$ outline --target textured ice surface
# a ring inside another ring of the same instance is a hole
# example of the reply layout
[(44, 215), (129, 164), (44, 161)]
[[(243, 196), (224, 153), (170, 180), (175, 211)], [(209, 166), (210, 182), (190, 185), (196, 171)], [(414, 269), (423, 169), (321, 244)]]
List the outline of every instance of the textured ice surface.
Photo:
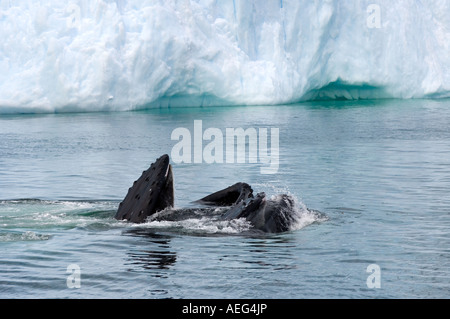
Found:
[(403, 1), (373, 0), (329, 1), (190, 0), (182, 1), (39, 1), (25, 1), (0, 1), (0, 113), (16, 112), (124, 110), (160, 106), (247, 104), (278, 104), (321, 98), (347, 99), (392, 97), (399, 98), (450, 97), (450, 0)]

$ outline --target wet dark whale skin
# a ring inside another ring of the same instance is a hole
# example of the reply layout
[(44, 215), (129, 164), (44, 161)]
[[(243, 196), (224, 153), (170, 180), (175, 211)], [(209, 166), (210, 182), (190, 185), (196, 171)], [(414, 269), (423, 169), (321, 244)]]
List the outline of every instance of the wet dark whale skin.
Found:
[[(211, 194), (195, 202), (202, 206), (201, 210), (207, 213), (207, 207), (226, 207), (220, 218), (226, 220), (245, 218), (252, 224), (255, 229), (270, 233), (276, 233), (288, 231), (295, 220), (295, 201), (288, 195), (279, 195), (267, 200), (265, 193), (261, 192), (254, 196), (251, 186), (246, 183), (239, 182), (224, 189)], [(147, 218), (163, 210), (174, 206), (173, 175), (169, 157), (166, 153), (155, 161), (148, 170), (144, 171), (139, 179), (134, 182), (132, 187), (130, 187), (126, 196), (119, 206), (115, 218), (119, 220), (124, 220), (135, 223), (145, 222)], [(176, 216), (183, 217), (183, 209), (177, 209)], [(190, 211), (186, 210), (186, 215)]]
[(148, 170), (144, 171), (139, 179), (134, 182), (132, 187), (130, 187), (126, 196), (119, 206), (115, 218), (119, 220), (126, 220), (135, 223), (141, 223), (156, 212), (164, 209), (167, 207), (173, 207), (174, 203), (173, 178), (172, 173), (172, 169), (170, 164), (168, 155), (163, 155), (152, 164)]

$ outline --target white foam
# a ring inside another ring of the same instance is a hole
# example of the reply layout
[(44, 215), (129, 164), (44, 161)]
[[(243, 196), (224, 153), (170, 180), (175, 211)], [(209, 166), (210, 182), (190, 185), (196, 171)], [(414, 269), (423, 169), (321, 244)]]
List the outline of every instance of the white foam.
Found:
[(150, 221), (144, 224), (139, 225), (134, 227), (162, 228), (163, 229), (176, 229), (185, 233), (202, 234), (237, 234), (249, 231), (253, 226), (244, 218), (229, 220), (220, 220), (209, 217), (203, 217), (201, 218), (193, 218), (177, 221)]
[(376, 2), (380, 9), (380, 28), (368, 28), (368, 9), (374, 1), (260, 1), (256, 0), (234, 1), (193, 0), (187, 1), (45, 1), (1, 1), (0, 9), (0, 113), (124, 110), (150, 106), (248, 104), (280, 104), (312, 98), (368, 98), (395, 97), (399, 98), (450, 97), (450, 1), (396, 1), (380, 0)]
[(113, 222), (104, 217), (112, 214), (113, 210), (117, 205), (112, 202), (106, 202), (97, 201), (93, 202), (83, 201), (56, 201), (31, 199), (25, 199), (21, 200), (12, 200), (0, 202), (0, 225), (6, 228), (44, 229), (59, 228), (61, 227), (66, 228), (85, 227), (95, 223), (109, 224)]
[(317, 211), (308, 209), (306, 207), (298, 210), (297, 215), (295, 219), (295, 222), (291, 225), (290, 229), (291, 231), (298, 230), (302, 229), (314, 223), (319, 223), (328, 220), (327, 216)]
[[(310, 209), (306, 206), (304, 202), (300, 200), (297, 196), (293, 194), (287, 189), (285, 189), (285, 193), (294, 201), (293, 210), (288, 212), (293, 218), (293, 222), (290, 226), (290, 231), (299, 230), (314, 223), (318, 223), (323, 222), (328, 220), (328, 217), (324, 214), (316, 210)], [(282, 199), (281, 195), (272, 195), (270, 199), (276, 201)]]
[(21, 233), (15, 232), (6, 232), (0, 233), (0, 242), (8, 242), (27, 241), (40, 241), (47, 240), (51, 238), (51, 235), (45, 234), (41, 234), (31, 231), (26, 231)]

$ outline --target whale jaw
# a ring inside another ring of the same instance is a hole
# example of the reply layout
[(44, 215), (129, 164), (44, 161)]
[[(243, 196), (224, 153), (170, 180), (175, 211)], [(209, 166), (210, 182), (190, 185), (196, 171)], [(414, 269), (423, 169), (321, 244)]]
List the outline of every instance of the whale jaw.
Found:
[(134, 182), (132, 187), (130, 187), (126, 196), (120, 204), (117, 212), (115, 218), (119, 220), (125, 220), (136, 223), (143, 223), (147, 218), (155, 213), (168, 207), (173, 207), (174, 203), (173, 177), (172, 168), (170, 164), (168, 155), (163, 155), (152, 164), (148, 170), (144, 171), (139, 179)]

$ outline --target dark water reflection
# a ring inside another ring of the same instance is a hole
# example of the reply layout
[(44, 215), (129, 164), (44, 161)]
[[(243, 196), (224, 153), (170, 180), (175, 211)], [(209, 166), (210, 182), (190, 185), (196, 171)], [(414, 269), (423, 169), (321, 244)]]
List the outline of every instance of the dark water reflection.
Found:
[[(172, 267), (177, 261), (177, 254), (171, 250), (170, 240), (171, 242), (171, 236), (167, 235), (159, 234), (147, 229), (134, 229), (125, 231), (124, 235), (141, 237), (146, 240), (138, 246), (134, 246), (128, 253), (129, 260), (128, 258), (127, 264), (132, 265), (138, 265), (147, 270), (155, 270), (157, 271), (151, 274), (156, 277), (168, 277), (165, 273), (157, 270), (167, 270)], [(130, 271), (134, 271), (136, 268), (130, 268)]]

